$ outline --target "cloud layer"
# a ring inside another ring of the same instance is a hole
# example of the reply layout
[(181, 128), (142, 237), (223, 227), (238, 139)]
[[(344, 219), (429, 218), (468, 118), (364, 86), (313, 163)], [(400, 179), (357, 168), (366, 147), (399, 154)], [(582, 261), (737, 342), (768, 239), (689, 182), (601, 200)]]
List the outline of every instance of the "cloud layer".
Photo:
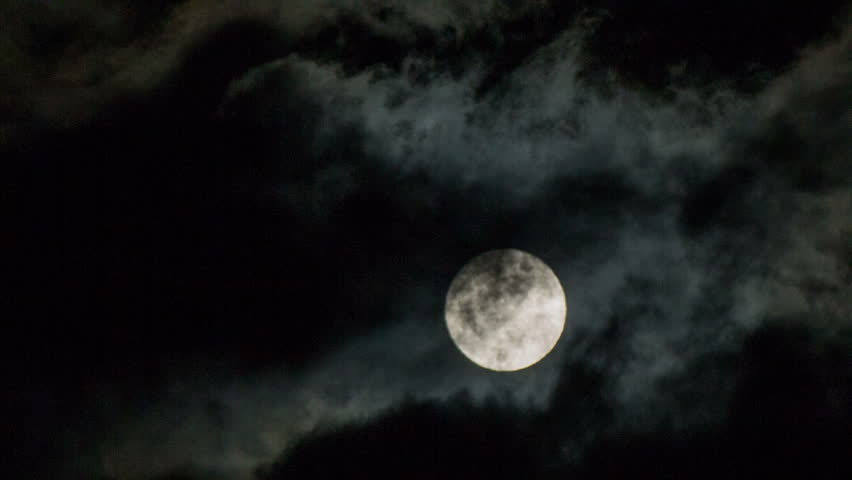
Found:
[[(346, 471), (357, 461), (380, 477), (416, 465), (438, 476), (488, 429), (487, 448), (471, 450), (472, 465), (541, 475), (616, 476), (638, 469), (711, 475), (802, 468), (794, 459), (771, 467), (770, 459), (800, 449), (807, 461), (832, 463), (848, 423), (849, 371), (841, 361), (849, 349), (852, 189), (849, 169), (850, 27), (802, 51), (794, 62), (771, 58), (761, 81), (708, 53), (704, 61), (680, 57), (677, 48), (650, 58), (663, 77), (630, 59), (601, 56), (623, 42), (607, 17), (593, 10), (480, 2), (476, 8), (445, 0), (426, 8), (419, 2), (382, 3), (359, 9), (347, 4), (262, 3), (250, 8), (228, 2), (213, 10), (196, 1), (160, 6), (131, 29), (128, 23), (147, 8), (101, 3), (84, 9), (16, 6), (25, 17), (46, 9), (71, 40), (35, 44), (56, 50), (36, 56), (18, 40), (35, 37), (25, 28), (9, 43), (21, 72), (2, 105), (13, 114), (2, 128), (13, 158), (42, 185), (23, 197), (31, 217), (48, 218), (19, 241), (35, 298), (57, 296), (37, 309), (72, 320), (64, 327), (21, 326), (22, 336), (51, 346), (66, 342), (87, 347), (53, 353), (51, 369), (76, 381), (30, 384), (19, 395), (38, 431), (67, 420), (43, 389), (73, 398), (66, 412), (80, 412), (53, 440), (29, 439), (34, 448), (60, 452), (65, 462), (43, 467), (91, 478), (267, 478)], [(509, 375), (483, 371), (457, 353), (443, 325), (444, 294), (458, 268), (479, 252), (506, 247), (526, 249), (549, 263), (566, 289), (569, 302), (566, 336), (537, 367)], [(799, 408), (807, 420), (786, 446), (770, 442)], [(619, 31), (685, 35), (641, 18)], [(503, 450), (509, 465), (484, 461)], [(647, 465), (649, 452), (663, 452), (660, 465)], [(818, 454), (817, 437), (831, 444)], [(78, 33), (92, 28), (93, 41)]]

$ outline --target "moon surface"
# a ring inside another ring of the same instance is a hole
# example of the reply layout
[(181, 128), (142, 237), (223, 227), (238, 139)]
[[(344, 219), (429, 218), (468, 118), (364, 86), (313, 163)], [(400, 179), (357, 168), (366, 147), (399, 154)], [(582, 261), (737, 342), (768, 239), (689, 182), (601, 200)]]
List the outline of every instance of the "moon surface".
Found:
[(446, 297), (445, 317), (450, 336), (464, 355), (482, 367), (497, 371), (515, 371), (531, 366), (546, 356), (556, 344), (564, 328), (567, 308), (564, 291), (554, 272), (542, 261), (533, 255), (517, 249), (503, 249), (486, 252), (474, 258), (461, 269), (452, 281)]

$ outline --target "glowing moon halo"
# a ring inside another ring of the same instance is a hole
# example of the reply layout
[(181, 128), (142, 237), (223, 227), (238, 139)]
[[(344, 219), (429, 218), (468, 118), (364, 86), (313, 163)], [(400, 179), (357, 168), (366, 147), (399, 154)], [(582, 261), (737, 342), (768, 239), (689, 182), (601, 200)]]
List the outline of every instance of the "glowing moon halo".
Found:
[(463, 267), (452, 281), (446, 297), (445, 319), (451, 338), (462, 353), (475, 363), (485, 368), (497, 371), (515, 371), (531, 366), (543, 358), (553, 349), (560, 337), (564, 327), (567, 308), (564, 291), (557, 277), (545, 263), (531, 254), (515, 249), (492, 250), (477, 256)]

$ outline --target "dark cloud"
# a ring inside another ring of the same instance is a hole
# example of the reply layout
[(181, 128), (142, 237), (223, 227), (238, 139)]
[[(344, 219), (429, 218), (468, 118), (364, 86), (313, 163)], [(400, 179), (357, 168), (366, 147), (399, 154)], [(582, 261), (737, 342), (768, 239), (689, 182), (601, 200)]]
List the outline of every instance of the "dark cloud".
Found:
[[(615, 407), (605, 393), (606, 372), (595, 372), (579, 365), (564, 371), (547, 411), (537, 414), (500, 405), (495, 399), (479, 405), (464, 397), (443, 402), (403, 404), (369, 422), (355, 423), (307, 437), (290, 450), (276, 464), (260, 469), (259, 478), (267, 479), (327, 476), (366, 475), (377, 478), (419, 477), (467, 478), (471, 476), (494, 478), (560, 478), (570, 474), (573, 478), (672, 477), (707, 478), (749, 478), (755, 475), (784, 475), (793, 478), (842, 478), (852, 467), (845, 454), (850, 424), (848, 406), (831, 405), (838, 396), (850, 394), (850, 372), (837, 355), (846, 355), (848, 345), (832, 342), (827, 345), (796, 328), (772, 327), (757, 331), (748, 338), (741, 353), (713, 360), (714, 368), (726, 370), (725, 377), (734, 380), (732, 402), (723, 422), (712, 420), (699, 428), (680, 429), (676, 418), (685, 407), (666, 411), (665, 425), (651, 430), (623, 430), (613, 422)], [(707, 365), (700, 362), (690, 365), (671, 387), (686, 393), (683, 383), (703, 384)], [(693, 391), (685, 410), (703, 408), (703, 399)]]
[[(634, 7), (620, 2), (478, 2), (476, 6), (447, 1), (370, 4), (275, 2), (214, 7), (198, 2), (1, 3), (20, 20), (0, 34), (5, 70), (0, 118), (4, 195), (16, 210), (2, 241), (15, 277), (8, 303), (20, 312), (7, 334), (11, 411), (22, 425), (14, 467), (25, 476), (99, 478), (247, 478), (257, 467), (260, 478), (370, 470), (378, 478), (413, 468), (431, 476), (527, 476), (732, 478), (790, 472), (828, 479), (848, 471), (841, 452), (850, 425), (848, 351), (852, 199), (848, 169), (849, 27), (836, 23), (842, 4), (820, 1), (804, 13), (793, 7), (678, 6), (665, 1)], [(461, 358), (442, 325), (443, 301), (452, 277), (467, 260), (484, 251), (507, 247), (526, 249), (551, 265), (568, 292), (568, 332), (553, 353), (533, 368), (506, 376), (484, 371)]]
[(530, 477), (537, 473), (538, 467), (535, 437), (530, 428), (514, 410), (497, 405), (475, 406), (468, 398), (452, 399), (444, 404), (403, 404), (370, 423), (343, 427), (329, 434), (315, 436), (305, 440), (289, 452), (287, 460), (265, 469), (258, 477), (265, 479), (323, 477), (354, 475), (364, 475), (376, 478), (392, 478), (403, 474), (412, 478), (467, 478), (472, 477), (503, 478)]
[(12, 74), (2, 77), (3, 137), (18, 136), (44, 125), (63, 125), (87, 118), (127, 91), (146, 91), (161, 82), (195, 43), (235, 19), (267, 22), (291, 36), (294, 48), (312, 58), (340, 62), (351, 73), (381, 65), (399, 69), (412, 53), (437, 59), (436, 65), (415, 74), (425, 80), (439, 72), (463, 73), (472, 64), (479, 64), (485, 72), (475, 91), (486, 94), (568, 28), (579, 25), (594, 25), (584, 52), (584, 74), (595, 80), (613, 69), (630, 82), (655, 88), (666, 88), (672, 80), (685, 85), (712, 84), (723, 77), (738, 87), (754, 89), (764, 86), (771, 73), (781, 71), (793, 61), (800, 47), (825, 38), (840, 27), (847, 7), (842, 0), (812, 2), (806, 12), (795, 6), (740, 5), (730, 2), (705, 2), (683, 6), (664, 1), (635, 5), (607, 0), (560, 2), (480, 2), (475, 6), (447, 0), (424, 3), (415, 1), (339, 2), (313, 2), (297, 0), (251, 3), (228, 1), (214, 5), (194, 0), (161, 0), (145, 3), (118, 1), (68, 2), (18, 2), (13, 0), (0, 3), (4, 18), (11, 19), (0, 40), (4, 60)]

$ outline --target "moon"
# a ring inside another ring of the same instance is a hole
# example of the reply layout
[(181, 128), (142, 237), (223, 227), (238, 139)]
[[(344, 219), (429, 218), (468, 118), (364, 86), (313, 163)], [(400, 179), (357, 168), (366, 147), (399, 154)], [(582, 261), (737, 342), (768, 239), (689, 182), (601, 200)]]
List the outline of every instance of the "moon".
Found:
[(564, 291), (556, 275), (543, 261), (529, 253), (515, 249), (500, 249), (486, 252), (469, 261), (455, 276), (448, 290), (445, 307), (445, 319), (451, 338), (464, 355), (479, 366), (492, 370), (506, 372), (527, 368), (544, 358), (556, 345), (564, 329), (567, 307)]

